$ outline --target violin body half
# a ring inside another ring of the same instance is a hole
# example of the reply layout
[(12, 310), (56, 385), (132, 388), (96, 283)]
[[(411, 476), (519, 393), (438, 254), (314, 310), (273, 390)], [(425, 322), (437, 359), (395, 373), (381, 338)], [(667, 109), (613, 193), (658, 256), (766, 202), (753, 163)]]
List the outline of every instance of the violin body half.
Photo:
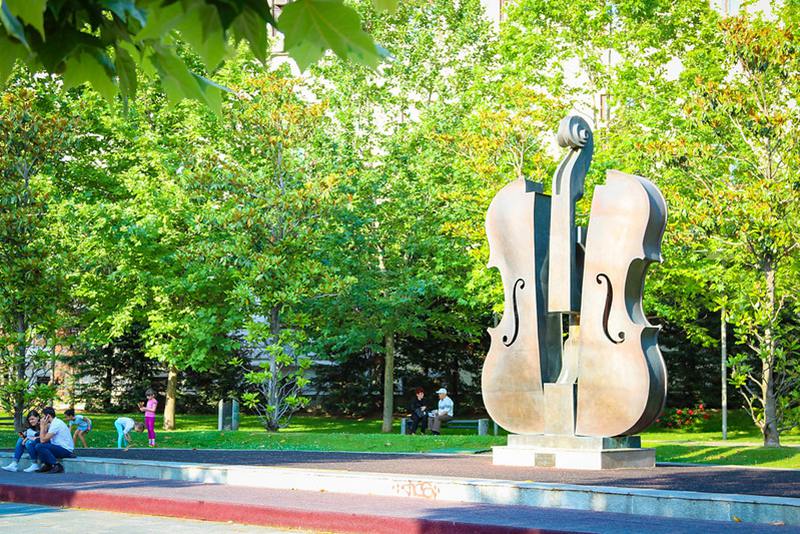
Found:
[(504, 285), (505, 305), (503, 316), (497, 326), (489, 329), (491, 344), (482, 372), (482, 392), (485, 406), (493, 420), (510, 432), (525, 434), (541, 433), (544, 429), (543, 383), (554, 381), (560, 372), (561, 352), (561, 327), (560, 316), (546, 313), (547, 252), (550, 221), (550, 197), (542, 194), (542, 185), (519, 178), (504, 187), (494, 198), (487, 212), (486, 229), (490, 250), (489, 267), (498, 267)]
[(666, 224), (667, 211), (664, 199), (657, 187), (646, 179), (616, 171), (609, 171), (606, 184), (595, 188), (588, 228), (582, 290), (578, 360), (576, 434), (588, 436), (619, 436), (636, 434), (652, 424), (662, 411), (666, 398), (667, 379), (665, 365), (657, 343), (658, 327), (649, 324), (641, 306), (645, 274), (649, 263), (661, 261), (660, 245)]

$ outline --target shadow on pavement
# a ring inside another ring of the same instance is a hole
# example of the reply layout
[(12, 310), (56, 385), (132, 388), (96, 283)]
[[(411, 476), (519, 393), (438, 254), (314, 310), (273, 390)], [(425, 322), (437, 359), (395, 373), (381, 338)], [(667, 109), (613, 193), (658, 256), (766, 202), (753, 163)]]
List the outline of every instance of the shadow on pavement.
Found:
[[(61, 509), (21, 503), (10, 503), (0, 502), (0, 519), (20, 517), (33, 517), (47, 514), (60, 513)], [(34, 532), (31, 528), (28, 532)]]

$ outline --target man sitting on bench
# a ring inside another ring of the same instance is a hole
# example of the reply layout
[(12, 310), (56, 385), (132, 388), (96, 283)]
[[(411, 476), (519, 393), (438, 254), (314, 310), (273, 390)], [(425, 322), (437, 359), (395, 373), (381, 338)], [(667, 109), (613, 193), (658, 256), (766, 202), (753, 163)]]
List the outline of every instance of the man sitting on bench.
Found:
[(436, 435), (440, 434), (441, 423), (452, 419), (454, 411), (454, 403), (447, 395), (447, 391), (445, 388), (441, 388), (436, 392), (439, 396), (438, 409), (429, 412), (430, 420), (429, 427), (432, 434)]

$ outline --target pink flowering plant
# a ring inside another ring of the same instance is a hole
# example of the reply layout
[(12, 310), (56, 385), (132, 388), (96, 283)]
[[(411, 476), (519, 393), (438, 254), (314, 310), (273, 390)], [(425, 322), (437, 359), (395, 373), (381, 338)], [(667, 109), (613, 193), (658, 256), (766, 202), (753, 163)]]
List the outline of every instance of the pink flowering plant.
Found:
[(660, 425), (667, 428), (683, 428), (696, 426), (706, 419), (710, 417), (706, 410), (704, 403), (701, 401), (690, 408), (667, 408), (656, 422)]

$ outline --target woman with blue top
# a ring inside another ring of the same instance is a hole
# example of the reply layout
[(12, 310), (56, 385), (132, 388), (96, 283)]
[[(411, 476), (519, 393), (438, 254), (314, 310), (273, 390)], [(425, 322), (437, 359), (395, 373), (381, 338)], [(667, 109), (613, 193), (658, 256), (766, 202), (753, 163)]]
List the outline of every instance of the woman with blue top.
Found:
[(16, 445), (13, 460), (12, 462), (1, 468), (5, 471), (15, 472), (19, 470), (18, 464), (24, 452), (27, 451), (31, 461), (31, 465), (23, 471), (26, 472), (34, 472), (38, 470), (39, 466), (37, 461), (36, 446), (38, 443), (40, 415), (37, 411), (31, 410), (27, 416), (28, 427), (24, 432), (20, 432)]

